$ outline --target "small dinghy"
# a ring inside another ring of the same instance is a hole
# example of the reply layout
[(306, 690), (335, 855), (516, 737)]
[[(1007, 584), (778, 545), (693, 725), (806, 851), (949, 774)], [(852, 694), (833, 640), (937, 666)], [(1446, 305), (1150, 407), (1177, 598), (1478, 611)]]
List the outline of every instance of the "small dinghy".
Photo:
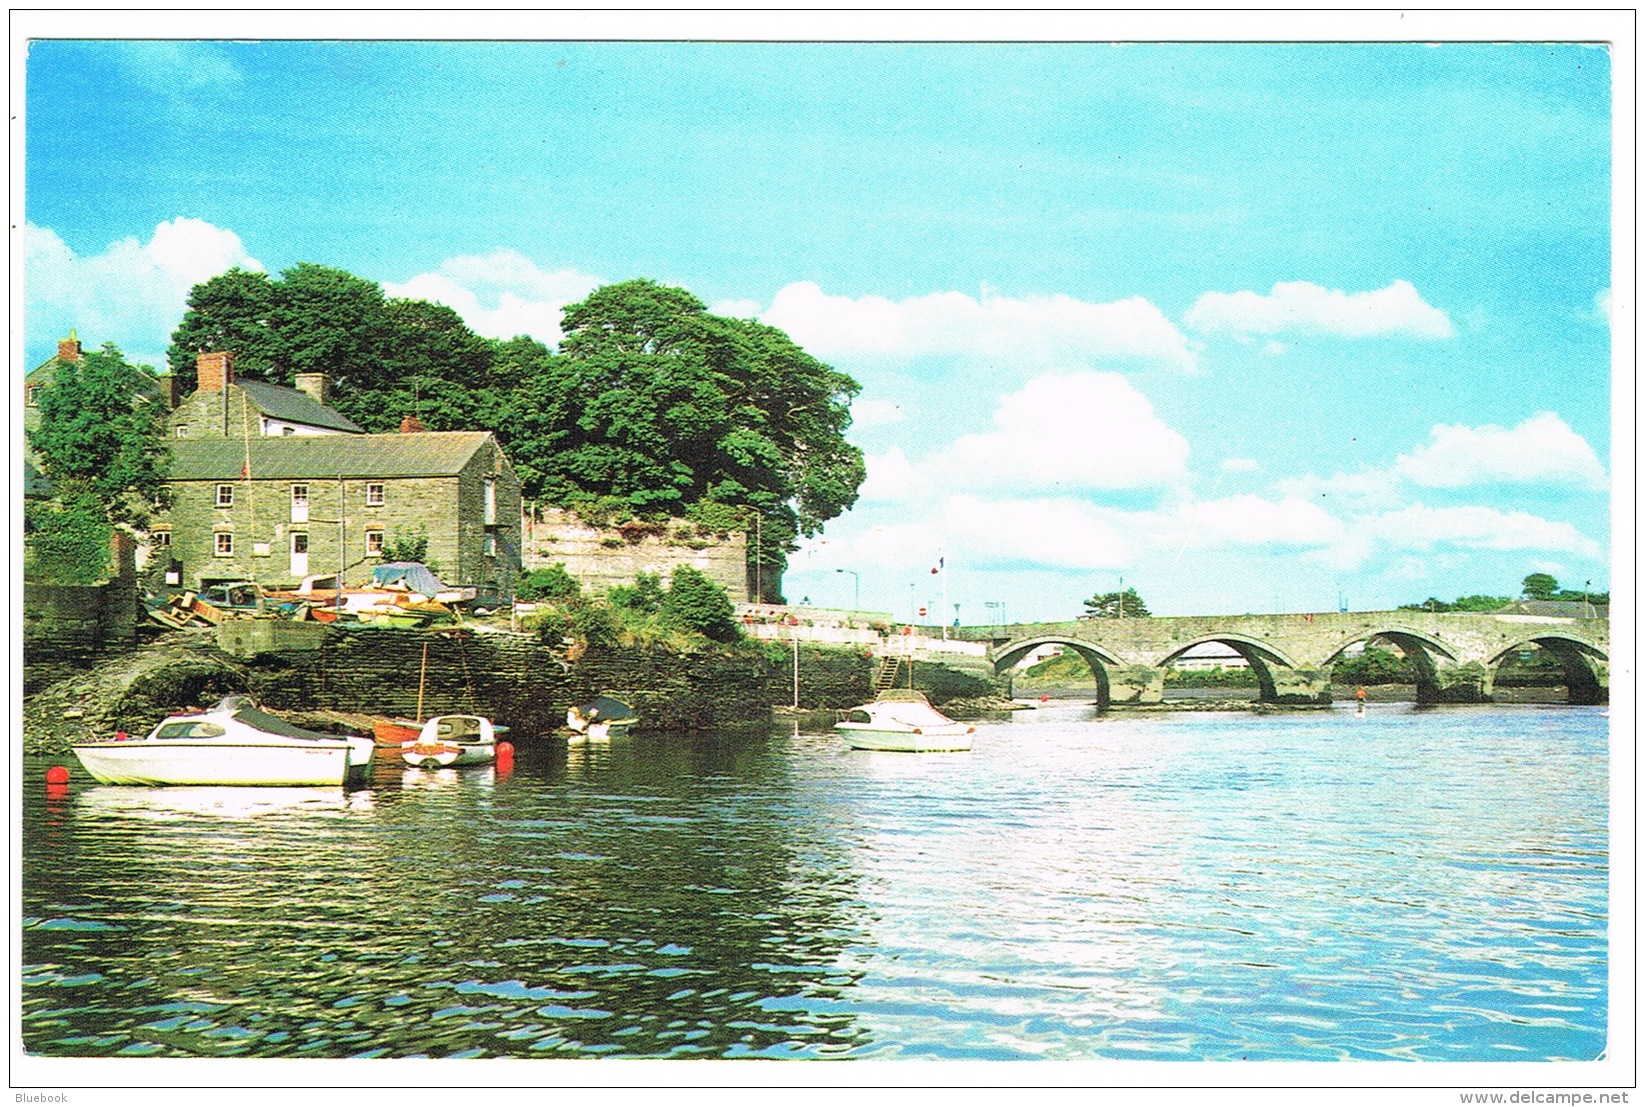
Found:
[(619, 700), (601, 696), (587, 703), (570, 708), (567, 713), (567, 726), (575, 733), (593, 741), (601, 741), (626, 735), (639, 720), (633, 708)]
[(496, 756), (496, 735), (508, 729), (494, 725), (490, 719), (475, 715), (458, 714), (435, 716), (424, 723), (417, 737), (404, 743), (401, 756), (407, 764), (417, 768), (432, 769), (493, 763)]

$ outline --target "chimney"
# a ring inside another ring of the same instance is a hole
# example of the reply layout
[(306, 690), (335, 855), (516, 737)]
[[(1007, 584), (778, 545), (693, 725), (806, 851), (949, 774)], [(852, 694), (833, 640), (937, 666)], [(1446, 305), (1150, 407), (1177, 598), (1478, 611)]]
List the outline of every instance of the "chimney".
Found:
[(179, 381), (176, 375), (169, 372), (158, 378), (162, 395), (168, 409), (175, 410), (181, 399), (179, 392)]
[(231, 352), (202, 352), (197, 357), (198, 391), (220, 391), (233, 382), (233, 358)]
[(407, 434), (424, 432), (426, 428), (414, 415), (409, 415), (404, 417), (400, 426), (400, 433)]
[(321, 405), (329, 405), (329, 378), (326, 373), (297, 373), (295, 379), (295, 389), (310, 396)]
[(79, 362), (82, 358), (82, 348), (75, 331), (71, 330), (70, 337), (59, 341), (57, 357), (60, 361)]

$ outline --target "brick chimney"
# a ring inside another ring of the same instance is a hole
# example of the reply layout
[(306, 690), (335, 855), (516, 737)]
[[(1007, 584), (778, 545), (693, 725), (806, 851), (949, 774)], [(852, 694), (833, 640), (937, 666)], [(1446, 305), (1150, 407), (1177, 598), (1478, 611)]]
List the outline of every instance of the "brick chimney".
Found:
[(233, 382), (233, 356), (229, 351), (201, 353), (197, 356), (198, 391), (220, 391)]
[(295, 378), (295, 390), (305, 393), (322, 405), (329, 405), (329, 378), (326, 373), (298, 373)]
[(407, 434), (424, 432), (426, 429), (422, 423), (413, 415), (408, 415), (402, 419), (400, 427), (400, 433)]
[(71, 330), (70, 337), (59, 341), (57, 357), (60, 361), (77, 362), (82, 361), (82, 346), (77, 337), (75, 331)]

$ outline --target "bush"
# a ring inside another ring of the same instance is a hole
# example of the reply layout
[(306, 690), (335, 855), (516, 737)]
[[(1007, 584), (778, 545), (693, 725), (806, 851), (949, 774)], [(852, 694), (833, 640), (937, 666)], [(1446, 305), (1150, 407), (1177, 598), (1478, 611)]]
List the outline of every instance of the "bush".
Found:
[(568, 573), (564, 564), (560, 563), (552, 567), (534, 570), (524, 576), (516, 585), (516, 599), (531, 602), (542, 600), (559, 601), (581, 597), (581, 583)]
[(93, 584), (109, 575), (112, 531), (106, 512), (94, 496), (81, 495), (61, 504), (26, 503), (25, 508), (26, 541), (25, 576), (29, 580), (65, 584)]
[(617, 615), (609, 605), (598, 603), (579, 604), (570, 614), (571, 632), (587, 646), (611, 647), (619, 642), (619, 627)]
[(660, 612), (666, 593), (659, 574), (637, 574), (635, 585), (631, 586), (613, 586), (608, 593), (610, 601), (616, 608), (639, 615), (652, 615)]
[(687, 566), (679, 566), (673, 572), (670, 586), (660, 605), (660, 617), (669, 626), (701, 634), (715, 641), (730, 642), (740, 638), (741, 631), (734, 617), (734, 607), (725, 590), (699, 571)]

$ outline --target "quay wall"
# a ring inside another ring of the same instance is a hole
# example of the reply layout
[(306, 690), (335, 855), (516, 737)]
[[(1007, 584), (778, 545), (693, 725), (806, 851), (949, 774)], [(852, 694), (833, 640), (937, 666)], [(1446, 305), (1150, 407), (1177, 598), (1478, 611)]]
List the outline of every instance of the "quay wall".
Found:
[(105, 653), (127, 651), (135, 645), (139, 608), (134, 580), (128, 575), (94, 585), (67, 585), (24, 582), (23, 637), (25, 692), (66, 677), (77, 669), (83, 668)]

